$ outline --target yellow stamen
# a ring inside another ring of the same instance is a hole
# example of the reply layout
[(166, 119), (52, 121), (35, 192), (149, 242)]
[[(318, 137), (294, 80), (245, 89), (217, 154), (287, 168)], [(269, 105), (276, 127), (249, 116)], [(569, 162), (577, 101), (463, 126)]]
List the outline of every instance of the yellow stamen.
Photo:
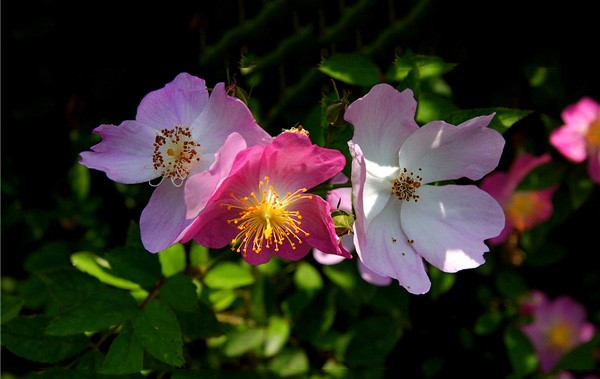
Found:
[(260, 253), (264, 249), (272, 248), (275, 252), (279, 251), (280, 247), (287, 242), (293, 250), (297, 245), (302, 243), (302, 236), (306, 237), (310, 234), (300, 227), (302, 216), (299, 211), (289, 209), (295, 201), (302, 199), (312, 199), (312, 195), (304, 193), (308, 190), (303, 188), (287, 193), (282, 197), (277, 193), (273, 185), (269, 184), (269, 177), (265, 176), (263, 181), (259, 181), (259, 195), (251, 191), (250, 196), (240, 197), (230, 194), (234, 202), (218, 204), (225, 207), (229, 210), (238, 210), (238, 217), (227, 220), (229, 224), (233, 223), (240, 230), (236, 237), (232, 240), (233, 250), (241, 253), (245, 256), (249, 248), (256, 253)]
[[(415, 176), (413, 172), (408, 173), (408, 169), (404, 168), (401, 173), (398, 177), (394, 182), (392, 186), (392, 193), (400, 200), (414, 200), (414, 202), (417, 202), (420, 196), (416, 194), (416, 190), (421, 186), (422, 177), (418, 175)], [(420, 167), (418, 171), (421, 171)]]
[(155, 138), (154, 147), (154, 151), (152, 157), (154, 170), (163, 178), (169, 178), (175, 186), (181, 186), (189, 173), (193, 165), (200, 160), (201, 153), (200, 144), (193, 140), (190, 129), (186, 127), (176, 125), (173, 129), (162, 129)]

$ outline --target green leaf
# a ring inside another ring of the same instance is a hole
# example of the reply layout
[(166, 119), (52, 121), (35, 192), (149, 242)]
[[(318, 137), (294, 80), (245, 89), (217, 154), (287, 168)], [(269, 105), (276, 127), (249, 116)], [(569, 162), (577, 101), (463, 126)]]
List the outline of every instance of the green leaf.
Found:
[(72, 267), (66, 268), (58, 268), (41, 271), (36, 271), (35, 274), (43, 283), (47, 289), (51, 299), (55, 301), (62, 309), (68, 308), (103, 286), (98, 280), (87, 274), (81, 272)]
[(158, 256), (161, 267), (162, 273), (166, 278), (177, 273), (183, 272), (186, 267), (186, 252), (182, 244), (177, 243), (158, 253)]
[(153, 298), (145, 306), (133, 319), (133, 324), (136, 338), (148, 352), (152, 356), (161, 361), (169, 364), (178, 367), (184, 364), (183, 353), (183, 345), (180, 327), (174, 312), (161, 302)]
[(205, 286), (215, 289), (232, 289), (245, 286), (254, 283), (254, 277), (249, 271), (238, 263), (228, 261), (224, 261), (216, 264), (209, 270), (204, 279)]
[(2, 345), (7, 347), (11, 352), (19, 356), (33, 361), (47, 363), (56, 363), (73, 356), (88, 348), (90, 343), (89, 339), (82, 334), (70, 336), (51, 336), (44, 333), (49, 323), (50, 318), (46, 316), (20, 316), (2, 325), (1, 336)]
[(514, 372), (517, 376), (522, 377), (535, 371), (538, 366), (538, 359), (532, 345), (527, 336), (517, 329), (509, 326), (504, 333), (504, 341), (508, 357)]
[(249, 351), (260, 347), (264, 343), (265, 331), (257, 328), (248, 329), (239, 331), (235, 331), (229, 335), (225, 344), (223, 347), (223, 354), (228, 357), (235, 357), (240, 356)]
[(102, 288), (94, 292), (77, 304), (58, 315), (51, 322), (46, 331), (50, 335), (69, 335), (93, 331), (97, 331), (122, 322), (133, 316), (138, 310), (137, 303), (129, 293), (122, 290), (107, 288)]
[(500, 325), (502, 321), (502, 315), (496, 310), (491, 310), (478, 316), (474, 326), (474, 333), (481, 335), (488, 335), (492, 333), (497, 330)]
[(564, 355), (557, 364), (556, 370), (591, 370), (595, 369), (598, 362), (597, 357), (597, 352), (600, 347), (600, 333), (597, 333), (595, 337), (588, 342), (580, 344)]
[(22, 266), (29, 272), (33, 272), (41, 270), (45, 271), (51, 269), (69, 267), (69, 244), (65, 241), (50, 241), (44, 243), (41, 247), (27, 256)]
[(192, 312), (176, 312), (176, 315), (179, 321), (183, 335), (192, 340), (219, 336), (223, 334), (223, 327), (217, 319), (211, 308), (201, 302), (198, 303), (198, 308)]
[(149, 290), (153, 288), (158, 280), (162, 277), (162, 270), (157, 256), (143, 249), (126, 247), (120, 247), (112, 250), (106, 254), (106, 258), (112, 268), (114, 275), (131, 281), (138, 284), (144, 288)]
[(209, 249), (199, 244), (196, 243), (191, 245), (189, 254), (190, 258), (190, 265), (198, 269), (207, 267), (211, 260), (210, 254), (209, 253)]
[(269, 320), (266, 332), (264, 351), (265, 356), (273, 356), (279, 352), (285, 345), (289, 339), (291, 329), (290, 326), (289, 321), (281, 317), (276, 316), (272, 316)]
[(444, 62), (441, 58), (434, 56), (408, 54), (405, 56), (397, 57), (392, 66), (387, 70), (386, 78), (391, 81), (401, 81), (405, 79), (411, 70), (416, 70), (420, 79), (425, 79), (443, 75), (456, 67), (456, 64), (448, 63)]
[(90, 187), (90, 178), (89, 169), (85, 166), (77, 162), (71, 168), (68, 173), (69, 182), (70, 184), (71, 190), (77, 200), (84, 200), (88, 196)]
[(123, 279), (113, 275), (109, 272), (110, 268), (108, 261), (90, 252), (83, 251), (72, 254), (70, 259), (73, 266), (81, 271), (90, 275), (96, 278), (100, 281), (106, 284), (119, 288), (130, 290), (140, 289), (141, 288), (139, 284)]
[(520, 275), (513, 271), (505, 271), (499, 271), (495, 278), (496, 286), (500, 294), (504, 297), (510, 299), (516, 299), (522, 294), (528, 290), (528, 287), (521, 275)]
[(323, 73), (337, 80), (353, 85), (368, 86), (372, 86), (382, 81), (382, 75), (378, 66), (370, 59), (363, 55), (355, 53), (348, 54), (342, 53), (334, 54), (323, 60), (319, 66), (319, 70)]
[(402, 332), (402, 328), (393, 318), (385, 316), (373, 316), (359, 321), (355, 323), (351, 332), (352, 336), (346, 348), (344, 356), (344, 363), (352, 366), (381, 366), (384, 362), (385, 358), (396, 344), (400, 337)]
[(159, 292), (161, 300), (170, 305), (174, 310), (186, 312), (192, 312), (198, 308), (198, 301), (196, 293), (196, 287), (191, 278), (183, 273), (179, 273), (167, 278), (164, 284), (160, 287)]
[(315, 267), (308, 263), (304, 261), (300, 261), (295, 271), (294, 276), (294, 282), (298, 289), (308, 292), (312, 294), (318, 292), (323, 286), (323, 281), (319, 272)]
[(105, 360), (100, 372), (103, 374), (116, 375), (120, 375), (139, 372), (143, 369), (144, 349), (132, 332), (130, 328), (124, 328), (112, 343), (109, 349)]
[(9, 321), (18, 316), (24, 304), (24, 300), (15, 296), (9, 295), (2, 295), (0, 298), (0, 304), (1, 310), (0, 323), (3, 324)]
[(433, 299), (437, 299), (440, 296), (446, 292), (451, 289), (455, 282), (456, 278), (456, 274), (446, 273), (434, 267), (432, 265), (429, 270), (429, 274), (431, 281), (431, 295)]
[(296, 347), (285, 349), (273, 359), (269, 365), (269, 369), (280, 377), (290, 377), (305, 374), (309, 371), (310, 365), (309, 360), (304, 350)]

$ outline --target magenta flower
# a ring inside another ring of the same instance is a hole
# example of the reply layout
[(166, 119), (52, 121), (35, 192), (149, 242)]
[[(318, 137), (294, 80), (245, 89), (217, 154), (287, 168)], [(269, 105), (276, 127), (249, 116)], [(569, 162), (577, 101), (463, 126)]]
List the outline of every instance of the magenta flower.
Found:
[(183, 185), (188, 176), (208, 170), (216, 162), (218, 152), (230, 134), (237, 132), (239, 136), (230, 138), (228, 150), (240, 150), (249, 145), (268, 142), (272, 137), (257, 125), (249, 110), (241, 100), (227, 95), (223, 83), (217, 83), (210, 96), (204, 80), (182, 72), (163, 88), (147, 94), (139, 104), (135, 120), (127, 120), (118, 125), (101, 125), (93, 130), (102, 137), (102, 141), (87, 151), (81, 153), (81, 163), (89, 168), (104, 171), (110, 179), (120, 183), (130, 184), (147, 182), (156, 187), (141, 215), (140, 224), (142, 242), (147, 250), (153, 253), (163, 250), (178, 241), (199, 211), (220, 180), (213, 175), (203, 184), (206, 197), (195, 202), (195, 215), (186, 210)]
[[(352, 189), (349, 187), (343, 187), (329, 191), (326, 199), (332, 209), (339, 209), (351, 213), (353, 212), (352, 205)], [(360, 259), (357, 261), (359, 273), (362, 279), (372, 284), (380, 286), (385, 286), (391, 284), (392, 278), (381, 276), (371, 270), (362, 263)], [(346, 259), (344, 256), (325, 253), (316, 248), (313, 248), (313, 256), (317, 262), (326, 265), (332, 265), (337, 264)], [(350, 252), (355, 250), (353, 238), (352, 234), (346, 234), (341, 237), (341, 241), (343, 248)], [(343, 184), (348, 182), (348, 177), (341, 172), (334, 177), (329, 181), (333, 184)]]
[(376, 85), (362, 98), (349, 105), (344, 118), (354, 126), (354, 135), (349, 145), (352, 156), (352, 179), (355, 213), (354, 240), (357, 253), (364, 264), (379, 275), (394, 278), (411, 293), (420, 294), (428, 292), (431, 284), (426, 271), (423, 259), (443, 271), (450, 272), (477, 267), (484, 262), (483, 254), (489, 250), (484, 240), (498, 235), (504, 226), (504, 215), (501, 207), (490, 195), (473, 185), (428, 185), (438, 182), (462, 178), (478, 180), (497, 166), (504, 146), (504, 140), (501, 134), (487, 126), (494, 115), (477, 117), (456, 126), (440, 121), (433, 121), (419, 128), (414, 119), (417, 104), (410, 89), (400, 92), (386, 83)]
[[(192, 238), (201, 245), (211, 248), (220, 248), (232, 244), (232, 250), (239, 252), (248, 263), (256, 265), (268, 262), (272, 255), (294, 261), (303, 258), (313, 246), (326, 253), (352, 257), (338, 244), (329, 204), (319, 196), (306, 192), (311, 188), (329, 179), (342, 170), (346, 160), (341, 152), (315, 146), (305, 134), (288, 132), (280, 134), (267, 146), (258, 145), (247, 149), (238, 154), (229, 175), (211, 197), (204, 209), (183, 240)], [(186, 197), (193, 197), (194, 189), (186, 187)]]
[(531, 341), (538, 356), (542, 371), (547, 372), (551, 371), (561, 358), (567, 353), (580, 344), (590, 341), (596, 331), (596, 327), (586, 320), (587, 316), (585, 308), (571, 297), (564, 295), (551, 300), (546, 299), (537, 303), (532, 312), (532, 322), (521, 326), (521, 330)]
[(600, 104), (588, 97), (584, 97), (577, 102), (566, 107), (563, 111), (561, 115), (564, 124), (552, 132), (550, 136), (550, 142), (556, 149), (568, 159), (573, 162), (578, 163), (588, 160), (587, 168), (589, 176), (595, 184), (600, 184)]
[(521, 153), (513, 162), (507, 172), (496, 171), (487, 176), (482, 180), (480, 188), (487, 192), (499, 202), (503, 208), (506, 216), (505, 226), (500, 235), (490, 239), (490, 243), (497, 245), (505, 242), (513, 230), (520, 232), (531, 230), (537, 225), (548, 220), (552, 214), (553, 210), (552, 197), (558, 186), (553, 186), (540, 190), (517, 190), (518, 185), (533, 169), (551, 161), (551, 156), (547, 153), (537, 157), (527, 153)]

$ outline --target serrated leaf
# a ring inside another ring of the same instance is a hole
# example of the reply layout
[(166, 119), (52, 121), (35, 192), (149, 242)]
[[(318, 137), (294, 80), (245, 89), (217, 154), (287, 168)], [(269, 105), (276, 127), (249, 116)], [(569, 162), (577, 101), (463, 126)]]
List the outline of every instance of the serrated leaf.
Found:
[(196, 293), (196, 287), (190, 277), (182, 273), (179, 273), (167, 278), (164, 284), (160, 287), (159, 292), (162, 301), (170, 305), (174, 310), (186, 312), (192, 312), (198, 308), (198, 301)]
[(133, 319), (133, 324), (136, 337), (143, 347), (155, 358), (170, 365), (178, 367), (184, 364), (182, 335), (178, 321), (173, 311), (161, 302), (153, 298), (144, 307)]
[(72, 267), (66, 268), (59, 268), (41, 271), (37, 271), (34, 273), (43, 283), (52, 299), (58, 304), (60, 308), (65, 309), (75, 304), (87, 296), (94, 291), (98, 290), (102, 285), (98, 280), (87, 274), (81, 272)]
[(183, 335), (192, 340), (219, 336), (223, 334), (223, 326), (220, 324), (212, 310), (206, 305), (204, 303), (200, 302), (197, 309), (192, 312), (176, 312), (176, 315), (179, 321)]
[(166, 278), (177, 273), (183, 272), (186, 267), (186, 252), (182, 244), (177, 243), (158, 253), (157, 253), (161, 267), (162, 273)]
[(349, 54), (339, 53), (330, 56), (323, 60), (319, 66), (319, 70), (323, 73), (335, 79), (352, 85), (371, 86), (381, 82), (382, 76), (380, 69), (373, 61), (364, 55), (353, 53)]
[(41, 270), (45, 270), (68, 267), (69, 263), (68, 257), (69, 255), (69, 244), (65, 241), (49, 241), (44, 243), (40, 248), (29, 254), (24, 260), (23, 267), (30, 273)]
[(538, 366), (538, 359), (533, 347), (527, 336), (517, 329), (510, 327), (505, 330), (503, 337), (507, 354), (515, 375), (522, 377), (535, 371)]
[(152, 254), (142, 249), (126, 247), (120, 247), (112, 250), (106, 254), (106, 258), (112, 268), (114, 275), (128, 280), (138, 284), (146, 289), (152, 289), (156, 283), (162, 276), (161, 266), (156, 254)]
[(24, 300), (15, 296), (9, 295), (1, 295), (0, 300), (1, 314), (0, 323), (3, 324), (9, 321), (18, 316), (24, 304)]
[(101, 369), (100, 374), (120, 375), (139, 372), (143, 369), (144, 350), (142, 346), (129, 328), (127, 328), (120, 333), (111, 344)]
[(216, 289), (232, 289), (245, 286), (254, 283), (254, 277), (250, 272), (239, 264), (233, 262), (225, 261), (216, 264), (209, 270), (204, 279), (205, 286)]
[(104, 268), (109, 266), (107, 261), (104, 265), (105, 260), (90, 252), (83, 251), (72, 254), (70, 259), (73, 266), (79, 270), (96, 278), (100, 281), (106, 284), (119, 288), (130, 290), (140, 289), (141, 288), (139, 284), (118, 277), (113, 275)]
[(47, 363), (56, 363), (73, 356), (86, 349), (90, 343), (89, 339), (82, 334), (70, 336), (51, 336), (44, 333), (50, 321), (50, 317), (38, 315), (40, 316), (20, 316), (2, 325), (1, 335), (2, 345), (7, 347), (11, 352), (19, 356), (33, 361)]
[(122, 322), (133, 316), (138, 310), (137, 303), (129, 293), (122, 290), (107, 288), (102, 288), (90, 294), (80, 302), (55, 317), (47, 328), (46, 333), (53, 335), (69, 335), (93, 331), (97, 331)]
[(289, 339), (291, 328), (288, 320), (277, 316), (272, 316), (269, 320), (266, 332), (264, 351), (266, 357), (273, 356), (279, 352), (285, 345)]

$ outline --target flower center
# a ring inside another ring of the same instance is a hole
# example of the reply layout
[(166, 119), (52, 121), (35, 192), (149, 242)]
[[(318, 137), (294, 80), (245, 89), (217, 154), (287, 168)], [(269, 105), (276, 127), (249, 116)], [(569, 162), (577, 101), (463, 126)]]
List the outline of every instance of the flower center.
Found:
[(534, 192), (524, 191), (516, 191), (511, 197), (506, 207), (506, 216), (512, 221), (514, 228), (520, 231), (529, 230), (542, 220), (540, 216), (549, 212), (547, 203)]
[[(416, 190), (421, 186), (422, 177), (418, 175), (415, 176), (413, 172), (408, 173), (408, 169), (404, 168), (399, 176), (393, 183), (392, 188), (392, 192), (398, 199), (403, 200), (413, 200), (417, 202), (420, 196), (416, 194)], [(418, 171), (421, 171), (420, 167)]]
[(559, 350), (566, 350), (571, 347), (571, 340), (570, 336), (573, 332), (570, 327), (563, 322), (558, 322), (550, 327), (548, 334), (549, 341), (551, 346)]
[(587, 131), (586, 136), (587, 143), (593, 152), (594, 151), (600, 149), (600, 114), (598, 114), (597, 118), (591, 123)]
[(178, 187), (182, 185), (190, 170), (193, 164), (200, 161), (200, 144), (196, 142), (192, 139), (191, 131), (188, 127), (176, 126), (172, 129), (162, 129), (156, 137), (154, 144), (154, 151), (152, 156), (154, 169), (163, 178), (170, 178), (173, 184)]
[(241, 252), (245, 256), (250, 245), (253, 252), (258, 253), (264, 248), (272, 248), (277, 252), (282, 245), (287, 242), (292, 249), (296, 249), (296, 243), (301, 244), (303, 239), (299, 235), (309, 236), (309, 233), (300, 227), (302, 216), (299, 211), (287, 210), (295, 201), (306, 198), (311, 200), (313, 195), (306, 195), (307, 188), (302, 188), (294, 192), (288, 192), (282, 197), (276, 192), (273, 186), (269, 184), (269, 177), (265, 176), (263, 181), (259, 181), (258, 197), (253, 191), (250, 196), (236, 197), (233, 193), (229, 195), (235, 200), (235, 204), (218, 204), (222, 206), (226, 206), (228, 210), (235, 209), (239, 210), (238, 217), (228, 220), (228, 224), (234, 223), (240, 231), (231, 243), (235, 246), (239, 244), (237, 248), (232, 246), (233, 251)]

